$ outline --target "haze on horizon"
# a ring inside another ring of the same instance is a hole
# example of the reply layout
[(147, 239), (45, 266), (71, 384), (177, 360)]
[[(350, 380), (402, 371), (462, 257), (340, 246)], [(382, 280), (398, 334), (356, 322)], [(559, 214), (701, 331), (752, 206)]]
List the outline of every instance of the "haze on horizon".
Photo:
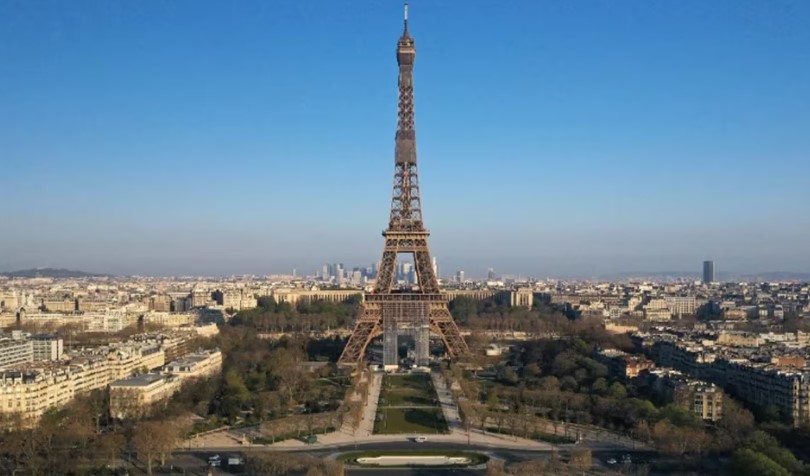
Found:
[[(626, 271), (695, 271), (704, 259), (716, 260), (718, 272), (810, 271), (810, 187), (810, 28), (810, 2), (704, 1), (660, 2), (453, 2), (411, 1), (410, 29), (417, 46), (415, 81), (417, 139), (424, 214), (442, 276), (463, 268), (469, 276), (483, 276), (489, 266), (501, 273), (547, 276), (594, 276)], [(50, 266), (118, 274), (201, 275), (312, 273), (326, 261), (367, 266), (379, 259), (390, 202), (396, 110), (395, 42), (403, 27), (399, 2), (242, 2), (226, 5), (212, 1), (106, 2), (98, 0), (69, 5), (62, 2), (0, 2), (0, 152), (4, 230), (0, 235), (0, 270)]]

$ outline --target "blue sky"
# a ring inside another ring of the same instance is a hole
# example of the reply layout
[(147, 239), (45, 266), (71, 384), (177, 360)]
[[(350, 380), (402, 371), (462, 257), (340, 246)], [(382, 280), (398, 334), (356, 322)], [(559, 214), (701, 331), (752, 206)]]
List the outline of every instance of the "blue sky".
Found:
[[(460, 269), (479, 277), (492, 265), (500, 272), (550, 276), (590, 276), (622, 271), (699, 270), (702, 259), (715, 259), (718, 271), (810, 271), (810, 27), (810, 1), (580, 1), (412, 0), (410, 29), (418, 44), (415, 76), (417, 133), (425, 219), (432, 232), (431, 247), (445, 275)], [(379, 259), (391, 192), (396, 101), (395, 43), (401, 31), (401, 4), (396, 1), (171, 1), (127, 2), (0, 1), (0, 194), (4, 226), (0, 238), (0, 269), (54, 266), (127, 274), (206, 274), (312, 272), (325, 260), (367, 265)]]

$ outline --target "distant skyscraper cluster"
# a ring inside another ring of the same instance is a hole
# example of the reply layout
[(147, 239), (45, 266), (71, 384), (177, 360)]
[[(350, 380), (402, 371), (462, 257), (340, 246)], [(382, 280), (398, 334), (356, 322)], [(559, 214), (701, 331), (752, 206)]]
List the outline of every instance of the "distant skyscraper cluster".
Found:
[(708, 260), (703, 262), (703, 283), (710, 283), (715, 282), (715, 269), (714, 262)]
[(354, 267), (350, 270), (345, 267), (343, 263), (335, 263), (331, 264), (323, 264), (320, 278), (324, 281), (331, 281), (338, 285), (345, 284), (350, 284), (359, 286), (365, 284), (368, 280), (376, 277), (376, 265), (372, 265), (368, 267)]
[[(350, 270), (342, 263), (323, 264), (323, 266), (318, 274), (322, 281), (327, 281), (339, 285), (347, 284), (351, 285), (360, 286), (365, 285), (370, 280), (376, 279), (378, 271), (377, 263), (367, 267), (354, 267)], [(410, 261), (402, 261), (397, 264), (395, 279), (398, 283), (405, 284), (418, 284), (417, 274), (414, 263)], [(436, 258), (433, 257), (431, 263), (434, 272), (438, 277), (438, 266)]]

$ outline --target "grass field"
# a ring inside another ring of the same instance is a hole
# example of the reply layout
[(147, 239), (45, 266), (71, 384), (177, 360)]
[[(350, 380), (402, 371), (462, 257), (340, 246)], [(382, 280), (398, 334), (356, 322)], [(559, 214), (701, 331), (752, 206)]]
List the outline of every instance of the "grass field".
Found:
[(383, 377), (382, 387), (374, 429), (374, 433), (385, 434), (409, 433), (420, 434), (434, 434), (446, 432), (448, 428), (439, 404), (437, 395), (429, 375), (423, 374), (411, 374), (407, 375), (387, 375)]
[(429, 375), (423, 374), (411, 374), (407, 375), (387, 375), (383, 377), (379, 406), (438, 406), (438, 399), (436, 393)]
[(396, 434), (403, 433), (426, 434), (434, 434), (445, 433), (447, 430), (447, 425), (440, 409), (436, 408), (383, 408), (378, 411), (377, 421), (375, 423), (374, 433), (383, 434)]

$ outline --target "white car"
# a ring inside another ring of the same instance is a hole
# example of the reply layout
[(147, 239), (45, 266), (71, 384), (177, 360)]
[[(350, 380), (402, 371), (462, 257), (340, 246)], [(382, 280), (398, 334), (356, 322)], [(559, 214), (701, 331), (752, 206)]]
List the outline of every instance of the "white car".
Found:
[(414, 442), (419, 443), (423, 443), (427, 441), (427, 438), (424, 436), (418, 436), (414, 438)]
[(607, 464), (612, 465), (614, 465), (618, 463), (616, 459), (615, 458), (611, 458), (607, 460)]

